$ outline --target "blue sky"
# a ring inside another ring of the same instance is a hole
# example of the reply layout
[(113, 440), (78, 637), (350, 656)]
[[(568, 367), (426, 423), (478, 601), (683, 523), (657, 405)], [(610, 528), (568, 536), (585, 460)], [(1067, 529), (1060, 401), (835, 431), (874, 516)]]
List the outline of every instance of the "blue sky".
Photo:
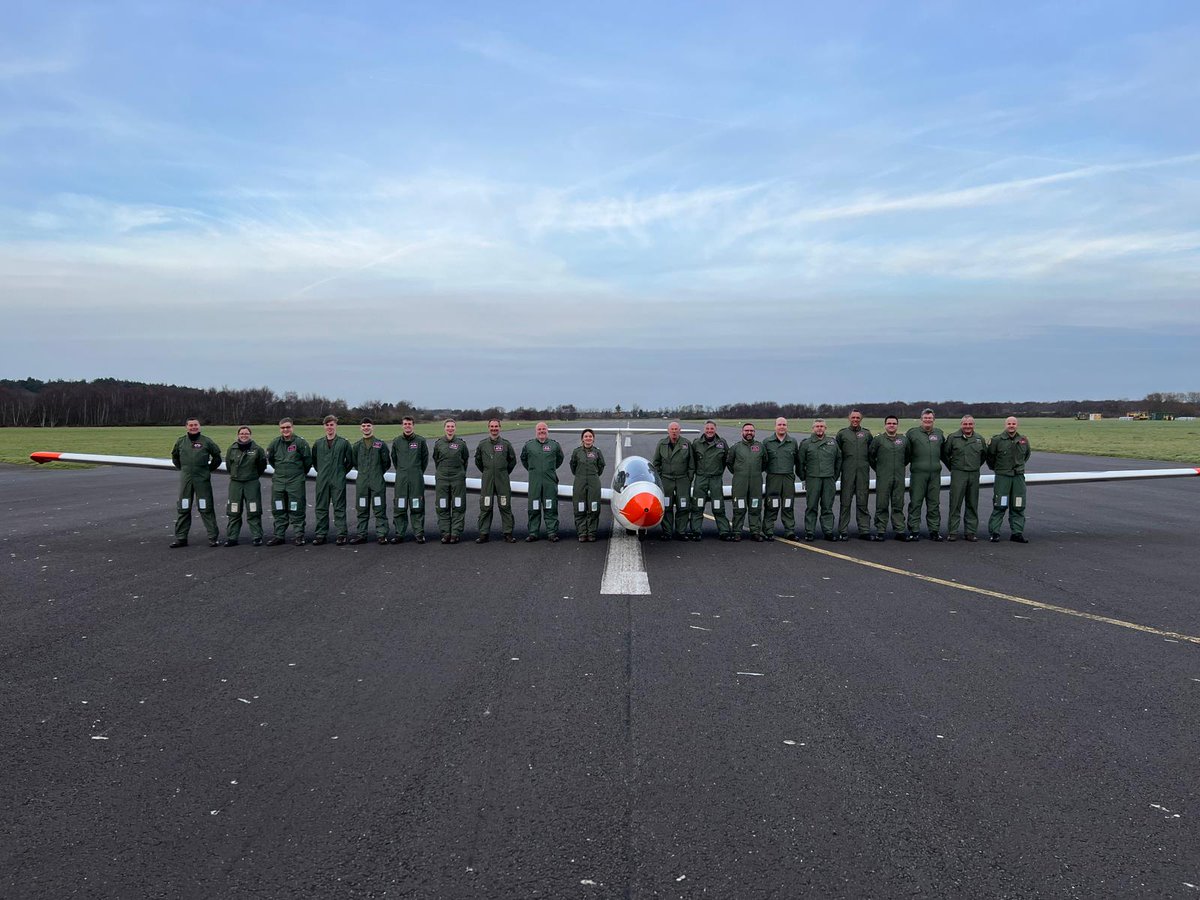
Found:
[(1200, 8), (1191, 3), (631, 3), (627, 4), (147, 3), (9, 3), (0, 44), (0, 369), (7, 377), (118, 378), (243, 387), (454, 406), (724, 403), (739, 400), (838, 402), (925, 398), (1004, 399), (1139, 397), (1152, 390), (1200, 390)]

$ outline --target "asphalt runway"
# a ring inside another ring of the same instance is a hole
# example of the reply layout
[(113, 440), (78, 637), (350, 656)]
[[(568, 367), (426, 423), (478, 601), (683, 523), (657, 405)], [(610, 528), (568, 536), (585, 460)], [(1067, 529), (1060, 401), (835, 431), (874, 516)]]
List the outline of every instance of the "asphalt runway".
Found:
[[(1030, 488), (1028, 543), (721, 543), (717, 540), (642, 544), (649, 596), (601, 596), (611, 518), (604, 513), (599, 543), (577, 544), (566, 503), (562, 543), (474, 545), (474, 502), (463, 544), (208, 548), (198, 521), (189, 548), (170, 552), (176, 479), (171, 473), (107, 468), (67, 471), (0, 466), (3, 805), (0, 809), (0, 895), (7, 897), (961, 897), (1193, 896), (1200, 888), (1200, 623), (1195, 576), (1200, 479)], [(1136, 461), (1035, 454), (1031, 471), (1142, 468)], [(650, 454), (655, 438), (644, 436), (630, 450)]]

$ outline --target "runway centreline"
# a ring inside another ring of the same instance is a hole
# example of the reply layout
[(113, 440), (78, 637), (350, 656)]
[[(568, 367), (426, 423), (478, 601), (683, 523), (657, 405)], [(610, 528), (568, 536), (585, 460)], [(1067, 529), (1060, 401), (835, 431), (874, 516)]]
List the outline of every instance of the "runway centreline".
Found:
[(1099, 615), (945, 579), (884, 564), (866, 560), (785, 538), (776, 537), (775, 542), (874, 569), (967, 592), (999, 599), (1029, 607), (1141, 632), (1174, 640), (1200, 645), (1200, 637), (1161, 629), (1111, 617)]

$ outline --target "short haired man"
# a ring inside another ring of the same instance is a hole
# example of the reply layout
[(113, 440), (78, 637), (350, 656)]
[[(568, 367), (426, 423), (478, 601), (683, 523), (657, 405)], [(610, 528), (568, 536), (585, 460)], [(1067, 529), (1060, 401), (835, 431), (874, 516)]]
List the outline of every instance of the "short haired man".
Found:
[(386, 504), (386, 483), (384, 475), (391, 466), (391, 458), (387, 443), (374, 434), (374, 421), (365, 417), (360, 424), (362, 436), (353, 446), (354, 459), (357, 470), (355, 490), (357, 513), (357, 534), (351, 539), (350, 544), (361, 544), (366, 542), (372, 513), (375, 519), (376, 538), (379, 545), (388, 544), (388, 512)]
[(501, 422), (497, 417), (488, 421), (488, 434), (476, 447), (474, 459), (476, 467), (481, 473), (481, 487), (477, 525), (479, 533), (475, 543), (486, 543), (491, 539), (489, 535), (494, 509), (499, 508), (504, 541), (508, 543), (515, 543), (514, 531), (514, 518), (511, 506), (511, 472), (515, 469), (517, 461), (516, 453), (512, 443), (501, 435)]
[(311, 449), (306, 440), (294, 433), (294, 424), (292, 418), (282, 418), (279, 423), (280, 435), (273, 440), (267, 450), (268, 463), (273, 467), (272, 490), (273, 537), (266, 542), (267, 546), (276, 546), (284, 543), (288, 527), (294, 528), (294, 545), (303, 546), (305, 542), (304, 534), (306, 521), (306, 480), (312, 459)]
[(748, 529), (752, 539), (759, 542), (765, 540), (762, 529), (762, 504), (763, 478), (767, 462), (762, 442), (756, 440), (754, 423), (745, 422), (742, 427), (742, 439), (728, 450), (726, 468), (733, 474), (731, 496), (733, 504), (732, 533), (731, 541), (738, 542), (742, 540), (742, 526), (748, 515)]
[(254, 546), (260, 546), (263, 540), (262, 513), (262, 501), (260, 479), (267, 466), (266, 452), (253, 441), (251, 427), (244, 425), (239, 427), (236, 440), (226, 451), (226, 465), (230, 480), (227, 502), (227, 528), (225, 546), (229, 547), (238, 546), (243, 515), (247, 520)]
[(688, 500), (691, 494), (694, 465), (691, 442), (681, 437), (681, 428), (678, 422), (671, 422), (668, 426), (668, 435), (657, 443), (651, 467), (659, 476), (662, 485), (665, 504), (661, 526), (660, 540), (689, 540), (688, 530), (689, 524)]
[(704, 510), (706, 504), (711, 504), (720, 540), (729, 541), (732, 537), (730, 524), (725, 512), (723, 483), (728, 447), (726, 442), (717, 432), (716, 423), (709, 419), (705, 424), (701, 437), (692, 442), (694, 465), (693, 495), (690, 533), (693, 541), (699, 541), (702, 537)]
[(876, 474), (876, 509), (872, 540), (881, 541), (885, 539), (889, 517), (894, 533), (895, 539), (903, 541), (907, 539), (904, 515), (905, 484), (908, 449), (907, 436), (898, 432), (898, 416), (888, 415), (885, 419), (885, 431), (872, 437), (869, 452), (869, 461)]
[(869, 540), (871, 523), (869, 507), (870, 485), (870, 470), (869, 453), (872, 433), (862, 426), (862, 411), (853, 408), (848, 417), (848, 426), (838, 431), (836, 438), (841, 455), (840, 492), (841, 502), (838, 523), (840, 540), (848, 540), (848, 533), (851, 508), (855, 507), (858, 539)]
[(435, 468), (435, 501), (437, 505), (437, 518), (443, 544), (458, 544), (465, 525), (466, 476), (469, 454), (466, 443), (462, 438), (456, 437), (456, 422), (452, 417), (444, 420), (444, 433), (435, 443), (432, 454)]
[(949, 436), (944, 443), (942, 454), (944, 463), (950, 471), (950, 492), (948, 524), (946, 538), (950, 542), (956, 541), (961, 508), (965, 505), (963, 517), (964, 537), (967, 542), (977, 541), (980, 470), (986, 460), (988, 441), (975, 431), (975, 420), (969, 413), (960, 419), (960, 429)]
[(315, 492), (315, 528), (313, 545), (322, 545), (326, 542), (329, 529), (329, 510), (332, 505), (337, 545), (343, 545), (347, 542), (346, 476), (354, 467), (354, 459), (350, 443), (337, 434), (338, 419), (332, 415), (328, 415), (323, 419), (324, 438), (319, 438), (312, 446), (312, 464), (317, 474)]
[(922, 413), (920, 425), (909, 429), (906, 435), (908, 442), (908, 460), (910, 467), (910, 496), (907, 520), (908, 541), (918, 541), (922, 509), (924, 505), (929, 538), (937, 543), (943, 540), (940, 530), (940, 492), (942, 461), (941, 453), (945, 440), (944, 432), (935, 426), (935, 417), (932, 409), (926, 408)]
[(989, 539), (993, 542), (999, 541), (999, 534), (1006, 510), (1009, 518), (1010, 540), (1019, 543), (1028, 543), (1028, 539), (1024, 537), (1026, 500), (1025, 465), (1032, 451), (1028, 439), (1018, 431), (1018, 420), (1011, 416), (1006, 419), (1004, 431), (992, 438), (988, 446), (987, 461), (995, 473), (993, 501), (993, 510), (989, 520)]
[(787, 418), (777, 417), (774, 432), (763, 444), (767, 460), (766, 477), (762, 530), (766, 541), (774, 541), (775, 522), (777, 517), (782, 519), (785, 536), (791, 538), (796, 530), (794, 503), (800, 452), (799, 445), (788, 432)]
[(209, 538), (209, 547), (219, 547), (219, 533), (213, 503), (211, 473), (220, 466), (222, 459), (219, 447), (212, 439), (202, 434), (199, 418), (189, 417), (185, 422), (186, 433), (175, 441), (171, 455), (173, 466), (181, 472), (174, 542), (168, 546), (173, 549), (187, 546), (193, 504), (197, 507)]
[(841, 469), (841, 454), (836, 437), (826, 435), (826, 421), (819, 418), (814, 420), (811, 433), (800, 446), (800, 472), (806, 488), (805, 532), (804, 539), (812, 542), (815, 538), (816, 525), (819, 519), (823, 535), (828, 541), (837, 541), (841, 539), (835, 529), (833, 507), (836, 485)]
[(535, 438), (526, 442), (519, 457), (529, 476), (528, 513), (528, 533), (526, 541), (531, 542), (538, 540), (543, 521), (549, 542), (558, 542), (558, 477), (557, 470), (565, 458), (560, 443), (548, 437), (548, 428), (546, 422), (538, 422), (535, 428)]
[(415, 423), (412, 416), (404, 416), (402, 420), (402, 432), (392, 441), (391, 450), (395, 479), (393, 487), (394, 499), (393, 532), (390, 541), (394, 545), (403, 541), (410, 527), (417, 544), (425, 543), (424, 525), (425, 519), (424, 491), (425, 487), (424, 475), (429, 463), (429, 449), (426, 440), (415, 432)]

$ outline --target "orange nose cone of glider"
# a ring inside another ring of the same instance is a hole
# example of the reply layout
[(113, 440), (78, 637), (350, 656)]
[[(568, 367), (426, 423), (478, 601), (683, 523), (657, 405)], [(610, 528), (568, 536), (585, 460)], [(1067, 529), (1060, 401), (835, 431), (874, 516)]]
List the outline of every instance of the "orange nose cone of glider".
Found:
[(662, 518), (663, 510), (661, 500), (653, 494), (648, 492), (644, 492), (636, 495), (624, 505), (621, 512), (624, 518), (634, 526), (640, 528), (650, 528), (658, 525)]

